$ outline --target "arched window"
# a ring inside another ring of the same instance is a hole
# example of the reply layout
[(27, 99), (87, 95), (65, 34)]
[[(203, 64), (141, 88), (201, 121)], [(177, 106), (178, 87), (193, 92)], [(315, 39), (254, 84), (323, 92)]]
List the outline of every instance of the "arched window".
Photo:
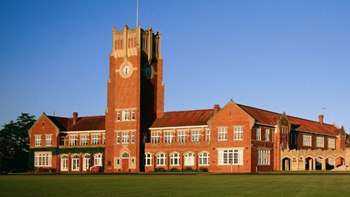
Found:
[(122, 154), (122, 158), (129, 158), (129, 153), (125, 152)]
[(68, 171), (68, 156), (67, 155), (63, 155), (61, 158), (61, 171)]
[(187, 166), (193, 166), (194, 164), (194, 154), (191, 152), (187, 153), (186, 153), (184, 157), (184, 165)]
[(79, 157), (80, 156), (76, 155), (72, 157), (72, 171), (79, 171)]
[(199, 165), (202, 166), (210, 165), (210, 154), (206, 152), (203, 152), (199, 154), (199, 159), (198, 157), (199, 161)]
[(145, 156), (145, 165), (148, 166), (152, 166), (152, 154), (148, 153), (146, 153)]
[(157, 166), (165, 166), (166, 164), (166, 155), (163, 153), (161, 153), (157, 155)]
[(176, 166), (180, 165), (180, 154), (178, 153), (174, 153), (170, 155), (170, 163), (172, 166)]
[(85, 171), (89, 170), (90, 166), (91, 157), (88, 153), (87, 155), (84, 155), (83, 160), (83, 171)]
[(97, 166), (102, 166), (102, 154), (98, 153), (100, 154), (95, 154), (94, 157), (94, 165)]

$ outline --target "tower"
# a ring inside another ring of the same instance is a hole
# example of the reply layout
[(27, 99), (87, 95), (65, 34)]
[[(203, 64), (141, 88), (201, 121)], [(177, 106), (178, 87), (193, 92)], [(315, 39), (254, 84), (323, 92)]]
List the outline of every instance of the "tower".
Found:
[(161, 33), (154, 34), (151, 28), (144, 30), (138, 25), (135, 29), (129, 29), (126, 25), (120, 32), (113, 28), (113, 48), (110, 57), (110, 64), (108, 84), (106, 119), (106, 128), (105, 163), (105, 172), (136, 172), (143, 171), (144, 164), (144, 143), (149, 132), (148, 129), (157, 117), (161, 117), (164, 112), (164, 96), (163, 73), (163, 62), (161, 54)]

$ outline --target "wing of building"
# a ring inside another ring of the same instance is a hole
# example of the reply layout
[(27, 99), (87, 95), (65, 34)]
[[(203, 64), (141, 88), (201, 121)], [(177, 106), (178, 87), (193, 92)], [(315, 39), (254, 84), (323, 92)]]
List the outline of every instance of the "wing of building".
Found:
[(318, 122), (292, 116), (285, 113), (278, 113), (235, 103), (232, 99), (224, 106), (215, 105), (210, 109), (164, 112), (163, 58), (161, 54), (161, 32), (153, 33), (152, 27), (144, 30), (139, 26), (132, 30), (126, 26), (121, 30), (113, 29), (113, 48), (110, 55), (110, 72), (108, 82), (107, 107), (105, 116), (79, 117), (75, 111), (72, 117), (59, 117), (43, 114), (28, 132), (30, 137), (30, 164), (34, 170), (48, 170), (62, 172), (75, 172), (102, 171), (107, 173), (176, 170), (191, 170), (215, 172), (247, 172), (293, 170), (314, 170), (339, 169), (346, 168), (350, 163), (350, 151), (345, 147), (346, 133), (344, 128), (324, 122), (324, 116), (320, 114)]

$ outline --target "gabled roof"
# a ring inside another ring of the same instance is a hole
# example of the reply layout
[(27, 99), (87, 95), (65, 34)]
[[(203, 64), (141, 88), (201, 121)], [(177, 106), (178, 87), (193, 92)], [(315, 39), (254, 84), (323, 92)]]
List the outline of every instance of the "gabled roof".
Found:
[[(152, 124), (151, 128), (166, 127), (192, 126), (203, 125), (207, 125), (208, 120), (213, 116), (213, 109), (205, 109), (201, 110), (179, 111), (165, 112), (163, 116), (159, 118)], [(315, 133), (330, 135), (337, 135), (336, 131), (339, 129), (333, 125), (327, 124), (322, 124), (316, 121), (309, 120), (291, 116), (287, 116), (293, 128), (300, 131), (305, 131)], [(282, 114), (261, 109), (243, 105), (237, 104), (240, 107), (256, 120), (256, 122), (271, 125), (277, 125), (277, 123)]]
[(95, 116), (83, 117), (79, 117), (76, 124), (74, 126), (73, 123), (73, 118), (60, 117), (54, 116), (47, 116), (60, 130), (61, 131), (81, 131), (100, 130), (105, 130), (105, 116)]
[(163, 116), (160, 118), (156, 119), (156, 121), (152, 124), (151, 128), (164, 127), (173, 127), (186, 126), (190, 126), (207, 125), (208, 120), (214, 115), (213, 110), (214, 109), (205, 109), (203, 110), (197, 110), (181, 111), (165, 112)]

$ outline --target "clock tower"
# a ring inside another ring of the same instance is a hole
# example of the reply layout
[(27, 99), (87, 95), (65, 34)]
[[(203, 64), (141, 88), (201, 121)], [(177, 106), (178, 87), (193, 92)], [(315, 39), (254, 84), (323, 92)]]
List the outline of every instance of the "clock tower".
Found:
[(110, 60), (108, 86), (105, 136), (106, 134), (105, 155), (105, 172), (138, 172), (143, 171), (144, 165), (144, 143), (149, 133), (149, 128), (156, 118), (162, 117), (164, 110), (164, 95), (163, 72), (163, 60), (161, 54), (161, 35), (158, 31), (155, 35), (150, 27), (144, 31), (139, 24), (136, 28), (130, 29), (126, 26), (120, 31), (113, 27), (113, 47), (110, 56)]

